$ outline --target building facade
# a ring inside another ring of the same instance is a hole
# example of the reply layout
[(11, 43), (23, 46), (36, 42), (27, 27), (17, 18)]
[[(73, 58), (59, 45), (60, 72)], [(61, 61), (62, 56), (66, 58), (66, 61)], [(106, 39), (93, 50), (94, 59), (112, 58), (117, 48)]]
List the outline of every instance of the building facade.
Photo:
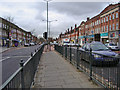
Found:
[(34, 40), (38, 40), (35, 38), (38, 38), (34, 36), (30, 33), (32, 32), (28, 32), (24, 30), (16, 25), (8, 21), (7, 20), (0, 17), (0, 46), (13, 47), (11, 46), (15, 47), (14, 46), (24, 45), (25, 43), (29, 43), (35, 41), (33, 42), (37, 42)]
[(72, 31), (71, 32), (69, 36), (71, 36), (70, 39), (75, 43), (79, 43), (81, 45), (85, 44), (87, 42), (97, 41), (101, 41), (103, 43), (112, 42), (118, 45), (119, 47), (120, 45), (120, 3), (116, 4), (111, 4), (108, 6), (101, 12), (97, 15), (91, 18), (91, 20), (88, 16), (86, 21), (82, 21), (80, 25), (77, 27), (75, 23), (75, 28), (70, 30)]

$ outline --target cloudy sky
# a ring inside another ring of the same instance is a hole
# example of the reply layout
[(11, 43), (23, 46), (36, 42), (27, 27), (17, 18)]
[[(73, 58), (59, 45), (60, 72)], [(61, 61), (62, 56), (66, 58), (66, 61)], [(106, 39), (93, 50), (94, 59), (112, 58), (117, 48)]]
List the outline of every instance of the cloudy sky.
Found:
[[(53, 21), (54, 22), (51, 22), (50, 26), (51, 36), (54, 37), (58, 37), (58, 36), (61, 32), (63, 33), (69, 28), (71, 28), (71, 25), (74, 29), (75, 24), (80, 25), (81, 21), (86, 21), (87, 16), (88, 17), (92, 18), (94, 16), (98, 14), (107, 6), (111, 3), (118, 3), (119, 0), (98, 0), (96, 3), (95, 0), (92, 0), (88, 2), (88, 0), (74, 0), (74, 2), (70, 0), (64, 1), (66, 0), (51, 0), (49, 3), (49, 21)], [(42, 21), (42, 20), (46, 20), (47, 14), (46, 5), (46, 1), (42, 0), (23, 0), (25, 1), (17, 0), (0, 0), (0, 17), (5, 18), (10, 16), (14, 18), (14, 23), (20, 27), (27, 31), (30, 31), (35, 30), (34, 34), (38, 36), (42, 36), (43, 32), (47, 31), (46, 26), (46, 21)], [(53, 20), (58, 20), (56, 21)]]

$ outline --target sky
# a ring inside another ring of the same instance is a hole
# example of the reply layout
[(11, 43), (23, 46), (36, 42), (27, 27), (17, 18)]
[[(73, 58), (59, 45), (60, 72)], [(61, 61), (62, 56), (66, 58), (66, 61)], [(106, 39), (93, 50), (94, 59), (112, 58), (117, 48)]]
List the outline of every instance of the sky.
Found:
[[(103, 10), (110, 4), (118, 3), (120, 1), (118, 0), (97, 0), (97, 2), (94, 0), (74, 0), (74, 3), (73, 0), (50, 0), (48, 6), (48, 21), (52, 21), (50, 24), (50, 36), (55, 38), (58, 37), (61, 32), (63, 33), (69, 28), (70, 30), (71, 26), (74, 28), (76, 23), (78, 27), (82, 21), (86, 21), (87, 17), (89, 17), (91, 18), (97, 15)], [(9, 17), (13, 17), (14, 19), (13, 23), (14, 23), (18, 26), (27, 31), (34, 31), (34, 35), (43, 37), (43, 33), (47, 31), (47, 21), (46, 23), (47, 17), (47, 5), (45, 0), (23, 0), (25, 1), (17, 0), (0, 0), (0, 17), (4, 18)]]

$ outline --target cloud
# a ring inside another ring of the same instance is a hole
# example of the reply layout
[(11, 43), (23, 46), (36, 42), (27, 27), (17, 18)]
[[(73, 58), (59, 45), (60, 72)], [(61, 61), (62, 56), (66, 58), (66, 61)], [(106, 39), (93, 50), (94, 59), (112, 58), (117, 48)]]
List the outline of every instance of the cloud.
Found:
[[(53, 2), (56, 0), (52, 0), (54, 1), (49, 2), (49, 21), (54, 20), (59, 20), (57, 21), (51, 22), (50, 28), (51, 32), (51, 34), (53, 37), (57, 37), (61, 32), (65, 32), (66, 30), (72, 26), (74, 29), (75, 24), (79, 25), (82, 22), (80, 21), (86, 20), (86, 19), (88, 16), (92, 18), (94, 16), (101, 12), (109, 3), (105, 2), (66, 2)], [(41, 35), (42, 37), (43, 32), (47, 31), (46, 28), (46, 22), (41, 21), (47, 19), (46, 12), (47, 8), (46, 7), (46, 2), (42, 0), (33, 0), (29, 2), (25, 0), (24, 1), (18, 0), (19, 1), (11, 0), (13, 1), (5, 0), (1, 0), (0, 3), (0, 16), (3, 17), (8, 15), (13, 16), (16, 23), (16, 24), (22, 28), (27, 31), (31, 31), (31, 30), (35, 29), (35, 34), (37, 35)]]

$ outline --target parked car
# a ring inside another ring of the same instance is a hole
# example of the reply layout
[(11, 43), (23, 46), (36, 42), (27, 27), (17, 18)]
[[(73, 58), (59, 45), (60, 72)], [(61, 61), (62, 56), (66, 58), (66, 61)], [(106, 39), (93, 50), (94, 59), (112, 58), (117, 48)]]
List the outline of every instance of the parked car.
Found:
[(106, 43), (105, 45), (112, 50), (116, 50), (114, 51), (119, 50), (119, 48), (116, 44), (112, 43)]
[(32, 41), (30, 44), (30, 46), (34, 46), (35, 45)]
[(29, 44), (30, 43), (25, 43), (24, 46), (26, 47), (27, 46), (28, 48)]
[(104, 65), (109, 64), (110, 66), (110, 64), (114, 65), (112, 64), (117, 65), (119, 62), (119, 58), (118, 60), (119, 55), (116, 53), (112, 51), (102, 43), (101, 42), (97, 42), (93, 41), (95, 42), (89, 43), (84, 44), (82, 48), (80, 48), (81, 52), (80, 58), (85, 60), (86, 61), (90, 62), (90, 55), (89, 57), (90, 52), (89, 54), (90, 50), (92, 50), (92, 54), (93, 58), (92, 61), (93, 63), (91, 64), (95, 65), (106, 64)]

